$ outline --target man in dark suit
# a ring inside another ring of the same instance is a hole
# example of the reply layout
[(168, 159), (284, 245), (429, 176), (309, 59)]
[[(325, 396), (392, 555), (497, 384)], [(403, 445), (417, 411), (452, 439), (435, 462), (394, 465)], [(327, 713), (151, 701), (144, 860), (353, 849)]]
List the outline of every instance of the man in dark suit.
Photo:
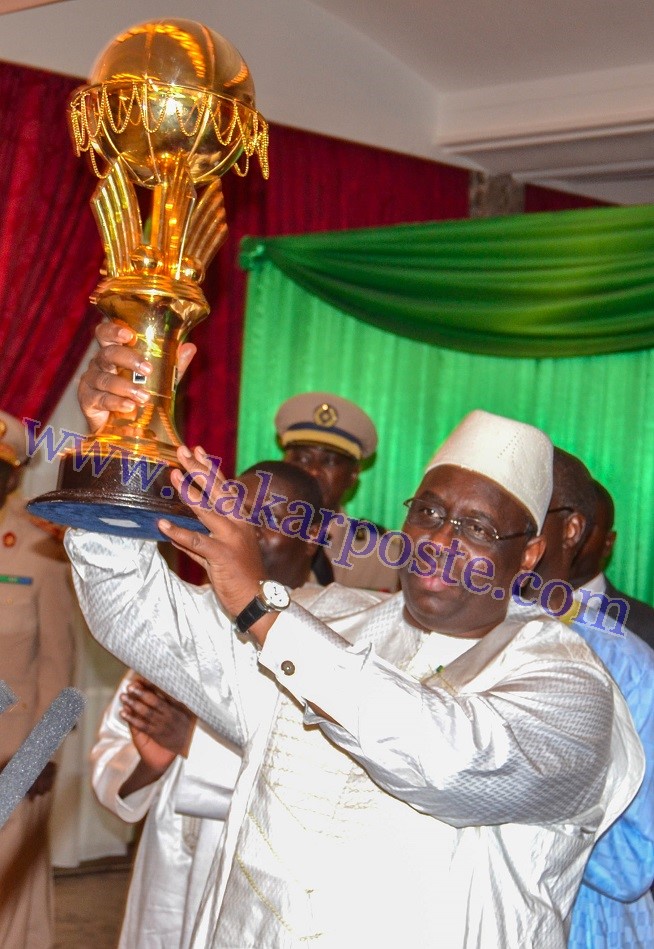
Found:
[(614, 520), (614, 505), (611, 495), (605, 487), (595, 480), (593, 484), (595, 492), (595, 508), (594, 525), (586, 538), (573, 563), (572, 586), (604, 594), (611, 599), (620, 599), (626, 602), (628, 606), (627, 626), (650, 645), (654, 648), (654, 610), (651, 606), (616, 589), (603, 572), (610, 558), (617, 534), (613, 528)]

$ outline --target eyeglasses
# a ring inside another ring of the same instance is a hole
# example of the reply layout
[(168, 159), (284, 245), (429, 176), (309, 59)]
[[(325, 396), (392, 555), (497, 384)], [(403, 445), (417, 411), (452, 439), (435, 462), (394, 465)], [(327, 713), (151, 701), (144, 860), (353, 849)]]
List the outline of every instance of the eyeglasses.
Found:
[(565, 512), (572, 513), (574, 512), (574, 508), (567, 506), (559, 506), (561, 507), (547, 509), (546, 516), (550, 514), (557, 513)]
[(464, 537), (472, 543), (482, 546), (491, 546), (497, 542), (524, 536), (529, 536), (535, 533), (533, 528), (520, 532), (504, 535), (500, 535), (495, 528), (474, 517), (466, 517), (456, 518), (448, 517), (445, 511), (428, 500), (417, 498), (411, 498), (402, 502), (408, 511), (406, 522), (411, 525), (428, 530), (438, 530), (446, 523), (452, 524), (456, 533)]

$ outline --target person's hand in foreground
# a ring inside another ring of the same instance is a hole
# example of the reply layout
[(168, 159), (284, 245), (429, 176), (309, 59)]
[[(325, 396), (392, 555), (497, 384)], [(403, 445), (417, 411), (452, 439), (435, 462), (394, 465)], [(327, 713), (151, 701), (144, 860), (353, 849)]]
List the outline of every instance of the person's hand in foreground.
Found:
[(154, 782), (163, 775), (178, 755), (187, 756), (197, 718), (184, 706), (141, 677), (135, 677), (120, 696), (122, 707), (120, 716), (129, 726), (133, 742), (141, 759), (136, 769), (121, 787), (120, 796), (125, 797), (142, 787)]

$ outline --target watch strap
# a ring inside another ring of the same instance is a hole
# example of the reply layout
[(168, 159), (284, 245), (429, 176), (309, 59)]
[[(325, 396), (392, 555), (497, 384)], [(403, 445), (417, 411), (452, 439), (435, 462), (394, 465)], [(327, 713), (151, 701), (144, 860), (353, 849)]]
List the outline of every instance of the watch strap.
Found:
[(270, 611), (264, 604), (259, 597), (254, 597), (250, 602), (236, 617), (234, 621), (237, 628), (241, 633), (246, 633), (250, 627)]

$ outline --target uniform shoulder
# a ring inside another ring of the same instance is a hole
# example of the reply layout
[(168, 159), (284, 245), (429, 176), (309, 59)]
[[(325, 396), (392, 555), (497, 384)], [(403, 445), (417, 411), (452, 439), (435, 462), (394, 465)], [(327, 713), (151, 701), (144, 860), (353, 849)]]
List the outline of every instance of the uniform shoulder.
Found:
[(21, 498), (13, 498), (7, 505), (7, 512), (2, 525), (2, 529), (5, 546), (9, 537), (18, 551), (29, 550), (32, 555), (52, 561), (64, 563), (68, 562), (63, 542), (62, 530), (58, 526), (34, 517), (26, 510), (25, 501)]

